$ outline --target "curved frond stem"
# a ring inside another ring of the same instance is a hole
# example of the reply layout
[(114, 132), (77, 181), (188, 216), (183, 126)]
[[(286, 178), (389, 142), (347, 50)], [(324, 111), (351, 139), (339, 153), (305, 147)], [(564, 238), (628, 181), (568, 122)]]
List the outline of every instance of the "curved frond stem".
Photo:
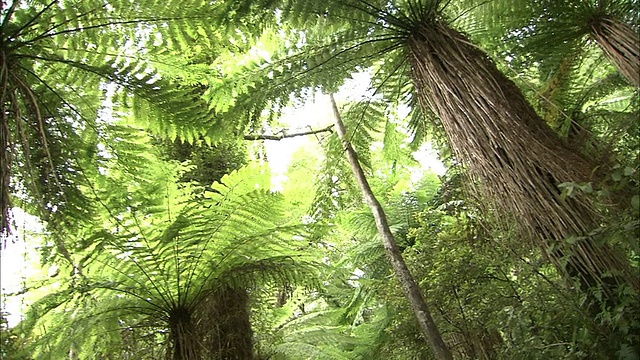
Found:
[[(134, 277), (136, 276), (131, 276), (121, 269), (121, 267), (112, 265), (108, 262), (104, 261), (97, 257), (94, 261), (100, 264), (104, 267), (106, 267), (121, 275), (136, 284), (143, 288), (145, 287), (146, 283), (144, 280), (149, 280), (147, 279), (141, 279)], [(119, 246), (113, 242), (109, 241), (108, 243), (113, 246), (120, 251), (126, 251), (126, 249)]]
[[(143, 265), (137, 260), (130, 256), (126, 258), (128, 258), (140, 271), (144, 276), (144, 278), (150, 282), (153, 288), (160, 297), (164, 303), (172, 306), (176, 304), (174, 300), (170, 295), (170, 290), (164, 287), (169, 285), (165, 283), (163, 287), (159, 286)], [(107, 264), (97, 259), (96, 261), (100, 262), (109, 267), (115, 271), (128, 278), (129, 278), (128, 274), (127, 274), (115, 267)], [(112, 246), (124, 253), (129, 250), (114, 242), (107, 242)], [(143, 283), (136, 279), (135, 282), (141, 285), (147, 285)], [(156, 270), (161, 271), (161, 269), (156, 265)], [(154, 262), (158, 260), (154, 258)]]
[[(369, 25), (373, 27), (377, 27), (385, 29), (391, 31), (396, 31), (397, 33), (397, 29), (387, 25), (383, 24), (381, 24), (372, 20), (357, 19), (346, 15), (338, 14), (332, 14), (331, 17), (337, 19), (338, 19), (349, 22), (365, 25)], [(317, 13), (317, 15), (322, 15), (321, 13)]]
[[(197, 266), (203, 258), (205, 253), (208, 246), (220, 229), (225, 223), (234, 213), (231, 211), (227, 211), (226, 217), (220, 220), (217, 226), (206, 240), (202, 245), (196, 258), (192, 263), (191, 269), (189, 271), (186, 283), (186, 289), (190, 289), (193, 281), (196, 277), (196, 270)], [(229, 195), (232, 193), (232, 188), (225, 196), (220, 202), (227, 200)], [(204, 284), (208, 281), (209, 275), (201, 282)], [(196, 293), (195, 299), (197, 299), (201, 289)], [(228, 253), (223, 256), (222, 260), (226, 256), (231, 255)], [(223, 260), (219, 261), (222, 262)]]
[[(81, 63), (76, 61), (61, 59), (51, 58), (35, 55), (28, 54), (30, 55), (21, 55), (21, 57), (34, 59), (52, 62), (65, 64), (88, 72), (98, 76), (105, 79), (116, 82), (122, 85), (127, 85), (124, 83), (118, 82), (117, 79), (109, 77), (106, 73), (101, 73), (92, 67), (86, 64)], [(31, 74), (35, 76), (35, 73), (30, 71)], [(30, 70), (24, 69), (28, 71)]]
[[(365, 1), (361, 0), (357, 0), (356, 3), (364, 4), (364, 6), (358, 6), (350, 1), (333, 1), (339, 6), (341, 6), (359, 11), (368, 15), (373, 19), (377, 19), (383, 11), (379, 9), (374, 6), (369, 4)], [(381, 24), (375, 23), (377, 26)]]
[[(140, 62), (148, 61), (154, 64), (161, 64), (161, 65), (178, 69), (180, 68), (180, 66), (170, 62), (165, 61), (161, 61), (157, 59), (150, 60), (141, 56), (137, 52), (136, 54), (114, 53), (116, 52), (99, 51), (87, 49), (83, 49), (63, 47), (54, 47), (44, 46), (40, 45), (40, 48), (53, 50), (72, 51), (78, 53), (83, 53), (101, 55), (108, 56), (119, 57), (133, 61)], [(55, 60), (48, 60), (51, 61), (57, 61)]]
[[(175, 236), (173, 240), (173, 254), (175, 264), (176, 282), (177, 299), (176, 302), (178, 304), (183, 304), (183, 293), (181, 283), (180, 258), (180, 249), (178, 245), (179, 240), (181, 236)], [(184, 291), (184, 299), (186, 300), (188, 296), (189, 290), (189, 285), (187, 285)], [(194, 264), (194, 270), (196, 265)]]
[[(162, 312), (167, 312), (171, 308), (169, 307), (166, 308), (147, 299), (143, 296), (140, 295), (133, 290), (129, 290), (121, 288), (115, 286), (103, 285), (97, 285), (96, 288), (102, 288), (104, 289), (122, 293), (129, 295), (146, 303), (157, 309)], [(160, 292), (159, 294), (161, 297), (162, 295)], [(113, 266), (112, 269), (116, 270)], [(165, 303), (168, 305), (171, 303)], [(164, 302), (164, 297), (163, 300)]]
[(113, 213), (111, 208), (106, 205), (106, 204), (98, 194), (96, 190), (94, 185), (87, 176), (83, 170), (81, 173), (86, 182), (87, 185), (94, 196), (94, 200), (98, 202), (104, 209), (109, 214), (109, 218), (113, 220), (116, 224), (124, 229), (126, 228), (125, 224)]
[[(490, 3), (494, 1), (495, 0), (486, 0), (484, 1), (479, 3), (466, 9), (463, 11), (450, 21), (450, 23), (454, 23), (459, 19), (478, 8)], [(448, 0), (447, 4), (446, 4), (441, 8), (446, 8), (451, 1), (452, 0)]]
[(409, 15), (404, 15), (409, 22), (415, 24), (420, 22), (423, 18), (424, 12), (424, 8), (420, 0), (418, 3), (416, 7), (413, 2), (414, 1), (410, 0), (406, 2), (408, 7)]
[[(299, 79), (327, 64), (331, 61), (348, 52), (353, 51), (362, 46), (372, 43), (393, 40), (403, 40), (405, 37), (391, 37), (383, 39), (373, 39), (351, 46), (332, 55), (327, 59), (319, 63), (315, 66), (302, 71), (297, 72), (292, 76), (268, 88), (269, 89), (275, 89), (294, 82)], [(392, 44), (386, 48), (379, 51), (373, 54), (369, 54), (358, 57), (352, 57), (340, 64), (360, 63), (360, 60), (365, 60), (374, 58), (383, 53), (394, 50), (403, 46), (401, 42), (399, 41)], [(297, 53), (296, 57), (300, 55)], [(287, 59), (294, 58), (291, 57)]]
[[(132, 220), (133, 218), (134, 223), (139, 235), (141, 236), (145, 243), (145, 244), (151, 252), (151, 255), (155, 257), (156, 256), (153, 252), (148, 237), (147, 237), (143, 228), (136, 214), (135, 209), (134, 211), (132, 206), (130, 212)], [(129, 201), (129, 199), (127, 199), (127, 205), (131, 205)]]
[(80, 14), (73, 18), (67, 19), (67, 20), (54, 25), (40, 34), (29, 40), (25, 43), (34, 43), (44, 38), (54, 36), (55, 34), (47, 34), (56, 29), (69, 23), (74, 20), (78, 20), (95, 12), (101, 9), (105, 8), (106, 4), (88, 11)]
[[(128, 228), (117, 216), (113, 214), (111, 210), (102, 200), (98, 195), (92, 183), (87, 178), (83, 171), (83, 176), (87, 179), (87, 183), (90, 189), (93, 193), (97, 202), (107, 211), (113, 221), (124, 229)], [(174, 305), (175, 303), (172, 299), (166, 298), (163, 294), (165, 293), (156, 284), (153, 278), (146, 272), (145, 268), (134, 259), (130, 257), (130, 259), (134, 264), (144, 275), (148, 281), (152, 283), (154, 288), (165, 303)], [(142, 230), (141, 226), (137, 224), (138, 230), (151, 254), (156, 271), (162, 272), (162, 269), (156, 264), (161, 260), (154, 252), (145, 235)], [(108, 241), (107, 243), (123, 253), (127, 252), (128, 249), (116, 242)], [(128, 276), (117, 268), (111, 266), (99, 260), (95, 260), (111, 268), (115, 271), (125, 276)], [(162, 288), (167, 294), (171, 294), (168, 288)], [(142, 286), (146, 284), (145, 283), (135, 280), (133, 280)], [(134, 221), (137, 223), (137, 217)]]
[[(237, 250), (246, 245), (248, 241), (261, 238), (271, 233), (275, 229), (269, 229), (263, 233), (236, 239), (233, 246), (225, 250), (224, 255), (220, 259), (218, 265), (222, 264), (229, 258), (235, 254)], [(190, 307), (194, 306), (199, 299), (203, 292), (207, 290), (206, 286), (213, 275), (217, 273), (216, 269), (212, 269), (214, 270), (209, 271), (206, 276), (202, 279), (201, 283), (206, 285), (199, 287), (192, 300), (189, 304)]]
[[(54, 5), (58, 2), (58, 0), (54, 0), (47, 5), (39, 12), (22, 26), (14, 31), (14, 32), (6, 37), (7, 39), (12, 38), (17, 38), (20, 33), (21, 32), (27, 28), (33, 25), (39, 17)], [(17, 4), (17, 0), (13, 2)]]
[[(10, 20), (13, 15), (18, 4), (18, 0), (14, 0), (11, 5), (4, 18), (2, 24), (0, 24), (0, 28), (3, 32)], [(0, 41), (4, 43), (5, 39), (3, 36), (1, 39), (0, 37)], [(0, 10), (4, 7), (0, 5)], [(4, 5), (4, 2), (1, 3)]]
[[(360, 118), (356, 124), (354, 130), (352, 130), (351, 137), (349, 137), (348, 142), (351, 143), (355, 134), (357, 130), (361, 124), (365, 119), (364, 118), (366, 110), (370, 105), (373, 99), (384, 86), (387, 81), (395, 75), (397, 70), (404, 64), (406, 64), (409, 62), (405, 59), (403, 59), (383, 80), (380, 85), (376, 87), (373, 93), (369, 98), (366, 105), (361, 112)], [(383, 70), (380, 67), (374, 76), (374, 78)]]
[[(54, 182), (59, 189), (63, 188), (59, 181), (59, 176), (56, 170), (48, 144), (47, 135), (43, 119), (42, 118), (38, 102), (35, 96), (27, 84), (22, 81), (19, 77), (15, 77), (14, 80), (17, 84), (23, 95), (27, 98), (31, 108), (30, 112), (37, 124), (39, 134), (41, 138), (43, 148), (50, 167)], [(61, 196), (66, 197), (62, 191), (61, 191)]]
[[(104, 144), (111, 149), (113, 153), (116, 153), (116, 150), (110, 142), (102, 134), (93, 122), (86, 118), (74, 105), (70, 103), (55, 89), (47, 82), (38, 75), (29, 69), (22, 67), (21, 68), (35, 78), (44, 86), (67, 108), (81, 119), (84, 120), (84, 124), (90, 127), (98, 137), (98, 138), (102, 139)], [(118, 163), (126, 168), (126, 164), (121, 160), (119, 156), (116, 156)]]
[[(394, 72), (398, 72), (400, 74), (407, 74), (410, 66), (408, 60), (405, 58), (402, 59), (402, 64), (394, 70)], [(400, 102), (400, 98), (403, 94), (402, 93), (402, 87), (403, 83), (399, 82), (398, 81), (398, 86), (395, 92), (396, 95), (397, 93), (397, 96), (394, 100), (395, 104)], [(402, 70), (398, 71), (401, 65), (403, 68)]]
[(20, 115), (20, 111), (19, 107), (17, 103), (17, 99), (14, 99), (12, 103), (15, 105), (13, 110), (16, 117), (16, 130), (20, 137), (20, 141), (24, 157), (26, 172), (29, 176), (32, 191), (37, 196), (37, 200), (40, 204), (41, 208), (45, 209), (44, 199), (40, 194), (36, 182), (37, 176), (35, 176), (35, 172), (31, 164), (30, 145), (29, 138), (25, 132), (24, 128), (22, 125), (23, 121)]
[(57, 98), (61, 101), (61, 103), (74, 113), (84, 120), (89, 124), (90, 122), (85, 118), (82, 115), (73, 105), (66, 101), (64, 97), (57, 92), (59, 91), (56, 90), (37, 74), (31, 70), (22, 66), (20, 67), (23, 71), (27, 72), (36, 79), (44, 86)]
[[(187, 16), (183, 17), (172, 17), (150, 18), (143, 18), (127, 20), (111, 21), (83, 27), (67, 29), (52, 33), (47, 33), (19, 44), (17, 48), (25, 45), (32, 44), (44, 38), (51, 38), (59, 35), (68, 34), (76, 32), (81, 32), (89, 30), (102, 28), (117, 25), (144, 24), (166, 21), (170, 21), (190, 19), (195, 19), (200, 18), (197, 16)], [(96, 20), (110, 20), (113, 18), (97, 18)]]
[[(94, 313), (89, 316), (98, 316), (115, 312), (130, 312), (136, 315), (138, 314), (142, 314), (150, 316), (159, 316), (158, 312), (163, 315), (167, 310), (161, 307), (153, 307), (156, 309), (155, 311), (147, 307), (131, 305), (127, 306), (122, 306), (119, 303), (117, 307), (111, 307)], [(95, 286), (95, 288), (108, 290), (116, 292), (117, 291), (109, 288), (103, 288), (99, 286)], [(128, 327), (138, 327), (140, 328), (149, 326), (135, 325), (128, 325)], [(100, 334), (105, 334), (111, 331), (118, 331), (116, 330), (108, 330)]]
[[(406, 22), (397, 17), (393, 14), (386, 10), (377, 7), (373, 4), (365, 0), (356, 0), (366, 6), (363, 8), (352, 5), (344, 4), (353, 8), (362, 11), (372, 16), (373, 18), (383, 20), (387, 22), (391, 25), (409, 32), (412, 27), (410, 21)], [(405, 19), (410, 20), (401, 11), (400, 13)], [(368, 7), (367, 6), (375, 11), (370, 11), (365, 8)]]

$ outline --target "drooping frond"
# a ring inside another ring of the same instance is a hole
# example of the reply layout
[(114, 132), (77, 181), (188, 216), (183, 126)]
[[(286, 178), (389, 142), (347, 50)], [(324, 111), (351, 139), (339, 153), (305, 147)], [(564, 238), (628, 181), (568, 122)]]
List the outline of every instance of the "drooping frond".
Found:
[[(104, 203), (113, 207), (110, 213), (113, 228), (78, 234), (91, 237), (82, 241), (90, 245), (84, 249), (86, 255), (81, 263), (86, 277), (94, 285), (84, 291), (101, 299), (114, 298), (118, 301), (107, 300), (82, 308), (88, 315), (61, 322), (65, 329), (74, 322), (89, 318), (97, 312), (106, 323), (115, 316), (124, 322), (116, 326), (121, 330), (127, 326), (170, 329), (172, 336), (184, 336), (191, 333), (193, 339), (203, 337), (205, 325), (191, 324), (190, 319), (198, 311), (206, 311), (202, 307), (221, 292), (239, 289), (258, 292), (263, 284), (297, 284), (314, 287), (317, 269), (309, 252), (298, 250), (306, 248), (307, 243), (304, 226), (289, 223), (283, 216), (283, 196), (269, 192), (269, 177), (266, 169), (253, 166), (225, 176), (220, 183), (215, 183), (209, 192), (193, 201), (171, 205), (165, 203), (164, 211), (142, 211), (144, 207), (134, 206), (134, 199), (124, 199), (121, 205), (111, 201)], [(174, 352), (201, 347), (185, 338), (173, 338)], [(61, 334), (47, 332), (43, 338), (52, 339)], [(74, 334), (72, 338), (80, 346), (84, 342)], [(60, 347), (69, 346), (69, 342), (61, 341)], [(117, 211), (125, 204), (128, 211)]]
[[(161, 77), (159, 69), (169, 67), (179, 70), (194, 54), (186, 51), (196, 44), (204, 51), (212, 51), (218, 44), (207, 40), (221, 37), (206, 21), (218, 10), (208, 2), (190, 1), (172, 10), (154, 1), (133, 3), (125, 1), (70, 1), (14, 1), (3, 8), (0, 29), (0, 92), (1, 104), (0, 145), (1, 155), (0, 229), (3, 233), (9, 229), (9, 210), (13, 197), (25, 198), (34, 205), (32, 209), (45, 220), (69, 213), (70, 218), (81, 218), (76, 210), (86, 204), (74, 184), (81, 184), (82, 167), (96, 166), (83, 153), (70, 150), (90, 148), (96, 145), (77, 134), (88, 134), (97, 127), (95, 123), (104, 99), (105, 84), (114, 83), (144, 99), (156, 102), (162, 113), (184, 119), (211, 120), (211, 116), (200, 109), (207, 109), (207, 103), (201, 99), (198, 108), (179, 106), (175, 97), (188, 97), (190, 89), (177, 89), (175, 78)], [(183, 58), (170, 64), (170, 54), (183, 51)], [(165, 94), (159, 86), (160, 82), (167, 89)]]
[(508, 31), (502, 36), (515, 47), (514, 53), (524, 53), (530, 65), (534, 61), (558, 63), (563, 56), (584, 47), (590, 42), (595, 42), (610, 61), (631, 84), (637, 87), (640, 83), (640, 49), (638, 44), (637, 29), (638, 6), (633, 1), (623, 0), (546, 1), (529, 2), (525, 7), (502, 1), (494, 1), (478, 7), (477, 15), (492, 24), (499, 24)]

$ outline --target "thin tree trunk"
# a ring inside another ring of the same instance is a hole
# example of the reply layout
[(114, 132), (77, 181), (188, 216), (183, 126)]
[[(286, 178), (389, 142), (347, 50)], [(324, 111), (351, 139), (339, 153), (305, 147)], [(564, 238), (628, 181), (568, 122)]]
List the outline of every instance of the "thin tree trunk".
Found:
[(361, 191), (366, 202), (372, 211), (378, 231), (380, 235), (389, 260), (396, 275), (402, 286), (403, 291), (413, 310), (423, 334), (431, 346), (434, 353), (438, 359), (452, 359), (452, 355), (443, 340), (439, 331), (430, 314), (428, 307), (419, 287), (413, 278), (403, 259), (402, 255), (394, 239), (382, 207), (373, 193), (357, 158), (357, 154), (351, 146), (346, 136), (346, 131), (334, 98), (331, 93), (330, 98), (334, 114), (336, 131), (345, 149), (346, 155)]

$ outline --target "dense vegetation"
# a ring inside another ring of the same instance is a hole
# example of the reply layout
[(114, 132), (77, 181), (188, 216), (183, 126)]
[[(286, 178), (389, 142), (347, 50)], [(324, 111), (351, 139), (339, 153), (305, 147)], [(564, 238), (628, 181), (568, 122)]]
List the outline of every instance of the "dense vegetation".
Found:
[[(638, 0), (383, 0), (237, 0), (231, 1), (13, 0), (0, 3), (0, 227), (3, 260), (30, 267), (19, 289), (2, 290), (0, 359), (640, 359), (640, 155)], [(270, 174), (278, 159), (265, 143), (306, 136), (307, 142), (293, 155), (283, 183)], [(316, 100), (325, 105), (319, 125), (285, 116), (294, 107)], [(439, 175), (428, 169), (427, 158), (414, 155), (432, 147), (447, 169)], [(362, 93), (346, 90), (352, 78), (366, 79), (369, 88)], [(23, 259), (9, 259), (4, 255), (17, 245), (27, 249)]]

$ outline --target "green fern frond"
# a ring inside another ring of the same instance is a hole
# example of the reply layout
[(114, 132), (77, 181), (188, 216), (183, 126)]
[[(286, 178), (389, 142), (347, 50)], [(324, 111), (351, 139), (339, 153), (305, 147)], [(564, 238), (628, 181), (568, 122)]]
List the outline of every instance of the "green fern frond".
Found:
[[(120, 345), (125, 340), (119, 335), (129, 327), (145, 327), (152, 332), (156, 329), (168, 329), (173, 310), (183, 308), (192, 311), (206, 303), (211, 296), (227, 289), (246, 289), (259, 293), (266, 284), (288, 284), (316, 288), (319, 265), (308, 247), (307, 231), (304, 226), (291, 223), (285, 216), (283, 197), (268, 190), (269, 178), (267, 168), (255, 166), (233, 172), (211, 187), (211, 192), (192, 201), (175, 205), (175, 215), (163, 199), (164, 211), (141, 212), (142, 206), (134, 211), (131, 206), (135, 199), (124, 199), (119, 205), (106, 197), (104, 201), (112, 206), (105, 223), (109, 228), (89, 228), (76, 235), (86, 243), (76, 250), (85, 256), (80, 263), (88, 284), (69, 289), (67, 296), (57, 301), (55, 296), (42, 300), (45, 305), (56, 299), (54, 308), (62, 305), (78, 309), (72, 313), (39, 313), (29, 317), (35, 324), (23, 326), (25, 334), (33, 333), (37, 327), (35, 323), (51, 326), (49, 331), (34, 338), (34, 344), (50, 343), (53, 352), (84, 351), (97, 341), (112, 341)], [(102, 331), (113, 331), (111, 340), (100, 338)], [(36, 304), (32, 309), (36, 312), (43, 307)], [(108, 170), (117, 176), (117, 167)], [(171, 184), (175, 191), (176, 183), (166, 179)], [(154, 195), (162, 199), (162, 192)], [(253, 177), (256, 173), (264, 176)]]
[[(153, 109), (164, 116), (186, 120), (188, 124), (169, 131), (190, 139), (209, 130), (205, 125), (212, 123), (211, 115), (206, 111), (208, 104), (179, 86), (175, 79), (168, 78), (159, 70), (171, 67), (178, 72), (193, 56), (187, 54), (187, 49), (214, 52), (202, 39), (220, 38), (214, 27), (208, 26), (209, 18), (218, 12), (217, 8), (204, 1), (190, 1), (170, 10), (156, 1), (141, 2), (115, 1), (69, 1), (13, 1), (4, 12), (0, 34), (3, 68), (1, 76), (2, 92), (3, 133), (2, 156), (1, 230), (8, 229), (8, 209), (12, 197), (9, 182), (17, 181), (15, 192), (24, 191), (34, 203), (45, 198), (44, 204), (32, 205), (43, 218), (55, 208), (56, 215), (67, 214), (72, 219), (82, 219), (82, 205), (87, 203), (72, 184), (81, 184), (82, 171), (76, 163), (89, 167), (96, 166), (78, 154), (64, 154), (67, 149), (92, 147), (91, 143), (84, 143), (75, 134), (95, 128), (101, 102), (106, 99), (102, 91), (106, 83), (112, 82), (144, 99), (158, 103)], [(30, 178), (50, 178), (47, 188), (34, 186)], [(191, 107), (177, 104), (176, 98), (194, 98), (197, 104)], [(184, 56), (170, 64), (157, 65), (179, 52)], [(27, 164), (21, 174), (13, 164)], [(9, 148), (19, 150), (15, 157), (7, 153)], [(74, 170), (66, 175), (65, 166)], [(198, 127), (194, 120), (204, 122)], [(219, 43), (213, 43), (214, 48), (219, 49)], [(166, 86), (166, 93), (159, 85)]]

